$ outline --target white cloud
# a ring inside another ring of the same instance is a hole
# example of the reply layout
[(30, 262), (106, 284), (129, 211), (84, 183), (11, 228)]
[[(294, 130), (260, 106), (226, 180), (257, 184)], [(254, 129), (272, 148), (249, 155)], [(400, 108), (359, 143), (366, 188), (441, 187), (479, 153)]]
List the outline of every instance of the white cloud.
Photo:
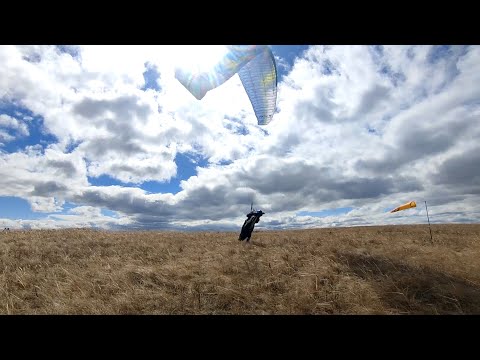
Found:
[(17, 138), (22, 137), (28, 136), (29, 134), (28, 126), (22, 121), (10, 116), (4, 114), (0, 114), (0, 137), (3, 141), (8, 142), (12, 141)]
[(9, 142), (15, 139), (15, 137), (6, 132), (2, 130), (0, 130), (0, 140), (4, 141), (5, 142)]
[(103, 229), (110, 229), (113, 227), (124, 227), (132, 225), (132, 221), (129, 217), (117, 214), (110, 216), (102, 214), (100, 209), (94, 207), (82, 206), (70, 209), (69, 214), (51, 214), (42, 219), (27, 220), (17, 219), (19, 220), (5, 219), (0, 219), (0, 222), (4, 228), (8, 226), (11, 230), (20, 228), (33, 229), (44, 229), (81, 228), (89, 228), (91, 227)]
[(76, 152), (65, 154), (53, 145), (43, 152), (36, 147), (29, 147), (23, 152), (0, 154), (0, 196), (16, 196), (28, 199), (34, 211), (50, 212), (60, 210), (65, 199), (75, 193), (76, 188), (87, 185), (86, 170), (85, 163), (80, 154)]

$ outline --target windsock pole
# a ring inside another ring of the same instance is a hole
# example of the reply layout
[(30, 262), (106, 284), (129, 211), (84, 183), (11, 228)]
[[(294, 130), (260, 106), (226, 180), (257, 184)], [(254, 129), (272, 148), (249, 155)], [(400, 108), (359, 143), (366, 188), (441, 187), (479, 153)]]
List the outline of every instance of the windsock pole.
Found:
[(432, 233), (429, 219), (428, 210), (426, 201), (424, 201), (425, 203), (427, 215), (428, 222), (429, 226), (431, 241), (433, 241)]

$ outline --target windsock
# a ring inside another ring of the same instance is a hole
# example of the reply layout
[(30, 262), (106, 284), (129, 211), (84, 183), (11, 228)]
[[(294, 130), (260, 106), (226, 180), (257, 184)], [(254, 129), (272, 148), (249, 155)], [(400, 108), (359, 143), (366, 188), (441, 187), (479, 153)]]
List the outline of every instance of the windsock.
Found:
[(411, 201), (396, 208), (390, 211), (390, 213), (393, 213), (399, 211), (405, 210), (407, 209), (416, 207), (416, 203), (415, 201)]

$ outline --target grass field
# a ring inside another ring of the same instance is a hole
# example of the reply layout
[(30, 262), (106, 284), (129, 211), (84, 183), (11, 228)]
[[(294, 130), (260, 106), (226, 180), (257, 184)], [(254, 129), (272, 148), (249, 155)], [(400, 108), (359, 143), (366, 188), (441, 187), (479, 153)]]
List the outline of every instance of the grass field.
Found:
[(480, 224), (432, 225), (433, 243), (427, 225), (336, 228), (282, 231), (254, 231), (250, 245), (239, 241), (237, 232), (111, 232), (79, 229), (0, 232), (0, 314), (480, 314)]

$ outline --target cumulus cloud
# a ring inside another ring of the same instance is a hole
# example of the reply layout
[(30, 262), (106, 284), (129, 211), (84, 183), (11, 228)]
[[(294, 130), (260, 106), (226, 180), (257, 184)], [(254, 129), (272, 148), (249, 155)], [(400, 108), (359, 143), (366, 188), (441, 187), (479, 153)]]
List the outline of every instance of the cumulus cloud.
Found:
[(8, 227), (11, 229), (47, 229), (78, 228), (90, 228), (107, 229), (127, 227), (132, 226), (132, 220), (128, 217), (120, 214), (106, 215), (102, 214), (101, 209), (95, 207), (83, 206), (79, 206), (69, 210), (69, 212), (65, 214), (50, 214), (42, 219), (24, 220), (26, 219), (0, 219), (0, 221), (4, 227)]
[[(480, 192), (479, 151), (480, 46), (312, 46), (290, 63), (277, 56), (283, 76), (278, 85), (278, 112), (269, 126), (258, 126), (248, 98), (237, 75), (198, 101), (174, 78), (172, 70), (178, 48), (150, 46), (86, 46), (66, 47), (44, 46), (1, 46), (0, 51), (0, 100), (28, 109), (35, 116), (29, 119), (0, 113), (0, 141), (4, 144), (29, 135), (28, 123), (42, 117), (44, 131), (57, 139), (52, 145), (36, 144), (14, 153), (0, 152), (0, 196), (21, 196), (29, 201), (34, 211), (50, 212), (62, 210), (65, 200), (80, 205), (73, 213), (46, 217), (45, 223), (82, 224), (81, 219), (93, 218), (104, 226), (118, 226), (190, 229), (237, 229), (251, 201), (268, 213), (258, 227), (273, 228), (364, 225), (425, 222), (421, 206), (403, 214), (388, 214), (386, 210), (406, 201), (427, 199), (432, 208), (432, 222), (477, 222), (480, 218), (478, 197)], [(169, 183), (180, 173), (177, 154), (188, 154), (203, 161), (194, 175), (181, 181), (179, 193), (151, 193), (140, 188), (146, 181)], [(317, 211), (344, 207), (353, 208), (344, 214), (323, 216), (298, 216), (299, 211)], [(120, 185), (108, 186), (92, 185), (89, 180), (103, 175), (116, 179)], [(122, 221), (103, 218), (99, 208), (117, 211)], [(155, 67), (148, 80), (158, 86), (147, 88), (144, 73)], [(121, 185), (133, 182), (137, 187)]]
[(0, 114), (0, 141), (6, 142), (10, 142), (21, 137), (24, 137), (29, 135), (28, 125), (23, 121), (7, 115), (5, 114)]

